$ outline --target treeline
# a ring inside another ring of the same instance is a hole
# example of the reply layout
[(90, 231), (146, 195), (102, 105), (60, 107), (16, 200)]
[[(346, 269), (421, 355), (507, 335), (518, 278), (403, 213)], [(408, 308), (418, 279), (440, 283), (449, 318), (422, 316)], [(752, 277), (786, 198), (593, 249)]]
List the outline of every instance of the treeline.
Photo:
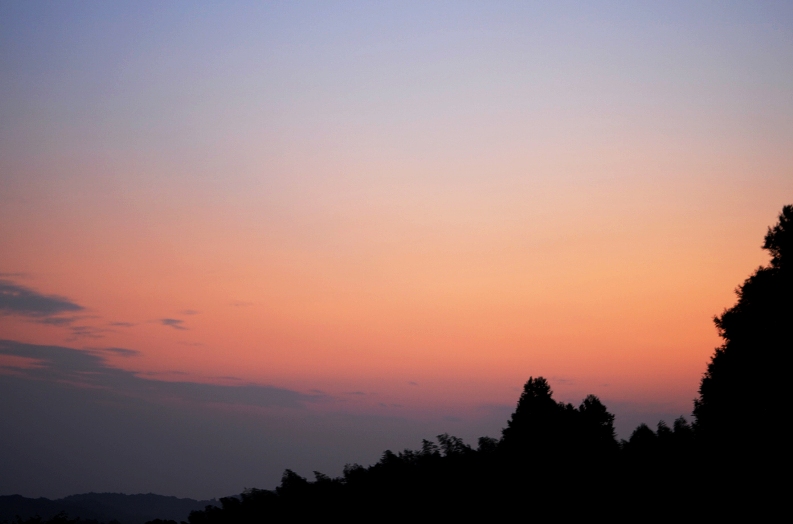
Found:
[(498, 440), (483, 436), (475, 449), (456, 437), (443, 434), (434, 442), (424, 440), (420, 450), (386, 451), (373, 466), (347, 465), (342, 476), (334, 479), (317, 472), (312, 482), (287, 469), (275, 491), (250, 489), (238, 496), (221, 499), (221, 506), (190, 513), (189, 524), (244, 523), (335, 518), (355, 521), (471, 519), (565, 517), (704, 519), (741, 516), (757, 520), (786, 509), (790, 460), (788, 423), (790, 419), (788, 356), (793, 348), (793, 206), (784, 206), (778, 223), (768, 230), (763, 246), (771, 255), (770, 265), (758, 268), (737, 290), (738, 303), (714, 319), (723, 343), (712, 356), (695, 401), (693, 425), (680, 417), (670, 427), (662, 421), (653, 429), (642, 423), (626, 441), (616, 441), (613, 416), (596, 396), (590, 395), (577, 407), (554, 401), (549, 383), (542, 377), (528, 379), (514, 412)]
[(529, 379), (500, 440), (482, 436), (474, 448), (453, 435), (439, 435), (435, 441), (424, 440), (419, 450), (385, 451), (377, 464), (365, 467), (356, 464), (346, 466), (342, 476), (334, 479), (315, 471), (313, 482), (287, 469), (276, 490), (249, 489), (238, 496), (220, 499), (223, 506), (190, 513), (189, 524), (207, 524), (303, 520), (333, 517), (356, 521), (391, 519), (432, 520), (505, 517), (517, 510), (546, 516), (615, 515), (614, 500), (619, 497), (626, 516), (636, 509), (659, 504), (670, 507), (695, 488), (694, 468), (697, 446), (695, 429), (680, 417), (671, 428), (661, 422), (655, 430), (641, 424), (626, 442), (615, 439), (613, 416), (595, 396), (589, 395), (578, 407), (554, 401), (548, 381), (540, 377)]

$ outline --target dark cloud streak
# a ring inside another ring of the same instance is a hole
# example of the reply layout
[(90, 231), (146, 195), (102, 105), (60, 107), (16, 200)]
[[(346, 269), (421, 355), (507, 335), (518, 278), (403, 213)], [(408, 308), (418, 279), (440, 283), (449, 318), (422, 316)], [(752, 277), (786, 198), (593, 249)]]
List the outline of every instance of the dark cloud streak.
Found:
[(106, 348), (101, 348), (99, 351), (112, 353), (124, 357), (133, 357), (141, 355), (141, 351), (124, 348), (114, 347), (108, 347)]
[(68, 340), (73, 340), (80, 337), (85, 338), (91, 338), (96, 339), (104, 337), (103, 333), (107, 330), (97, 328), (90, 326), (80, 325), (82, 326), (72, 326), (69, 328), (73, 336)]
[[(133, 372), (109, 366), (100, 352), (84, 351), (66, 347), (36, 345), (7, 340), (0, 340), (0, 354), (37, 359), (41, 363), (38, 367), (21, 370), (24, 378), (63, 384), (72, 384), (76, 387), (98, 388), (108, 394), (157, 401), (175, 400), (201, 404), (224, 404), (259, 407), (303, 408), (307, 402), (315, 402), (323, 399), (324, 395), (315, 394), (311, 395), (277, 387), (256, 385), (222, 385), (183, 381), (173, 382), (144, 378)], [(103, 350), (126, 356), (134, 356), (135, 351), (122, 348), (104, 348)]]
[(0, 280), (0, 313), (21, 315), (35, 318), (50, 317), (63, 313), (83, 311), (83, 307), (64, 297), (53, 295), (43, 295), (29, 288), (19, 285), (7, 280)]
[(174, 328), (180, 330), (187, 330), (187, 328), (182, 325), (184, 321), (179, 319), (167, 318), (158, 319), (162, 325)]
[(51, 317), (39, 318), (34, 321), (41, 324), (49, 325), (58, 326), (67, 326), (80, 319), (80, 317), (59, 317)]

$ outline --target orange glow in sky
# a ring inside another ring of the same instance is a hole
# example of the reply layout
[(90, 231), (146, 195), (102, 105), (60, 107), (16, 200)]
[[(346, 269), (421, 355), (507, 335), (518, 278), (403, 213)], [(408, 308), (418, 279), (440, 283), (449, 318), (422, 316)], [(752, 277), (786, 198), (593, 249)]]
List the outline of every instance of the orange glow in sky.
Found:
[(168, 380), (265, 384), (305, 392), (319, 390), (335, 400), (321, 409), (405, 413), (474, 413), (480, 405), (512, 405), (528, 376), (546, 375), (561, 400), (578, 401), (589, 392), (612, 402), (663, 404), (666, 411), (688, 414), (707, 360), (719, 341), (711, 318), (734, 303), (733, 289), (767, 258), (759, 247), (766, 229), (793, 195), (793, 74), (789, 33), (784, 27), (759, 33), (688, 13), (666, 25), (637, 7), (633, 18), (609, 11), (589, 19), (543, 9), (543, 27), (531, 13), (494, 12), (481, 20), (473, 8), (446, 19), (434, 9), (415, 19), (361, 8), (357, 16), (310, 16), (274, 6), (187, 20), (169, 9), (155, 24), (103, 11), (93, 26), (75, 14), (55, 34), (23, 33), (7, 36), (3, 109), (0, 149), (0, 278), (44, 295), (58, 295), (84, 308), (50, 318), (0, 314), (0, 339), (83, 348), (125, 348), (140, 352), (137, 357), (107, 356), (112, 365)]

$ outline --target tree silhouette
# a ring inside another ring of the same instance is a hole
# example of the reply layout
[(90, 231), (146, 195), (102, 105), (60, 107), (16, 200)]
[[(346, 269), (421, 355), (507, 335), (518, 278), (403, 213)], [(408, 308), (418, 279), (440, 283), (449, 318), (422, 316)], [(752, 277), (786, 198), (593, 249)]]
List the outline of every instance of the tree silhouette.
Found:
[(696, 432), (710, 448), (724, 451), (728, 449), (733, 457), (738, 450), (744, 455), (752, 449), (758, 452), (780, 447), (790, 413), (790, 405), (787, 401), (788, 368), (787, 356), (793, 348), (793, 279), (791, 275), (793, 263), (793, 205), (784, 206), (776, 225), (768, 230), (763, 246), (772, 256), (770, 266), (758, 268), (737, 290), (738, 302), (714, 320), (724, 343), (715, 352), (702, 379), (694, 411)]
[(551, 387), (543, 377), (531, 378), (526, 382), (515, 411), (502, 432), (502, 445), (504, 449), (514, 453), (530, 453), (537, 457), (546, 453), (550, 447), (555, 447), (559, 443), (555, 438), (559, 432), (564, 409), (553, 400)]
[(709, 485), (714, 506), (753, 514), (756, 519), (758, 510), (768, 511), (781, 503), (787, 497), (782, 491), (786, 483), (773, 480), (787, 474), (790, 457), (787, 426), (792, 411), (787, 398), (789, 379), (789, 355), (793, 345), (793, 206), (788, 205), (783, 208), (776, 226), (768, 229), (763, 246), (771, 255), (770, 265), (758, 268), (736, 291), (738, 299), (735, 305), (714, 319), (723, 343), (715, 352), (702, 379), (694, 409), (695, 423), (694, 427), (699, 447), (701, 476)]
[(580, 415), (580, 435), (584, 448), (588, 454), (609, 454), (617, 451), (618, 447), (614, 425), (614, 415), (609, 413), (605, 405), (594, 395), (588, 395), (578, 408)]
[(595, 395), (588, 395), (577, 409), (571, 404), (553, 401), (551, 387), (543, 377), (531, 378), (526, 382), (515, 411), (502, 432), (501, 449), (517, 459), (529, 459), (536, 463), (548, 460), (563, 462), (589, 460), (618, 451), (618, 446), (613, 425), (614, 417)]

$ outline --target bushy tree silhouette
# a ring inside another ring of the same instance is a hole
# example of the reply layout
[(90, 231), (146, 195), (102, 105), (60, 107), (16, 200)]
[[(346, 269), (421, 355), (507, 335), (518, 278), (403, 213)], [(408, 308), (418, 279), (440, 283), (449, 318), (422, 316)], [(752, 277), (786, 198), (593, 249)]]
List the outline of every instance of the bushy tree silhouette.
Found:
[(588, 395), (578, 409), (580, 414), (579, 435), (585, 450), (588, 454), (610, 454), (616, 452), (618, 447), (614, 425), (614, 415), (609, 413), (605, 405), (595, 395)]
[(544, 457), (553, 448), (559, 446), (558, 437), (564, 423), (565, 405), (559, 405), (553, 400), (551, 387), (543, 377), (530, 377), (524, 386), (515, 411), (502, 432), (502, 445), (505, 450), (516, 453), (531, 454), (537, 459)]
[(577, 461), (594, 458), (617, 451), (618, 447), (613, 424), (614, 417), (595, 395), (588, 395), (576, 410), (572, 404), (557, 402), (552, 398), (552, 389), (544, 377), (531, 378), (525, 384), (516, 409), (502, 432), (501, 449), (516, 458), (529, 459), (536, 463), (551, 460), (555, 462)]
[(793, 206), (784, 206), (776, 225), (768, 230), (763, 247), (772, 255), (770, 266), (758, 268), (737, 290), (738, 302), (714, 319), (724, 343), (715, 352), (702, 379), (694, 410), (696, 431), (712, 450), (729, 451), (729, 456), (736, 456), (738, 450), (745, 459), (747, 453), (769, 451), (776, 452), (787, 438), (786, 427), (791, 411), (787, 397), (789, 380), (788, 356), (793, 348)]

